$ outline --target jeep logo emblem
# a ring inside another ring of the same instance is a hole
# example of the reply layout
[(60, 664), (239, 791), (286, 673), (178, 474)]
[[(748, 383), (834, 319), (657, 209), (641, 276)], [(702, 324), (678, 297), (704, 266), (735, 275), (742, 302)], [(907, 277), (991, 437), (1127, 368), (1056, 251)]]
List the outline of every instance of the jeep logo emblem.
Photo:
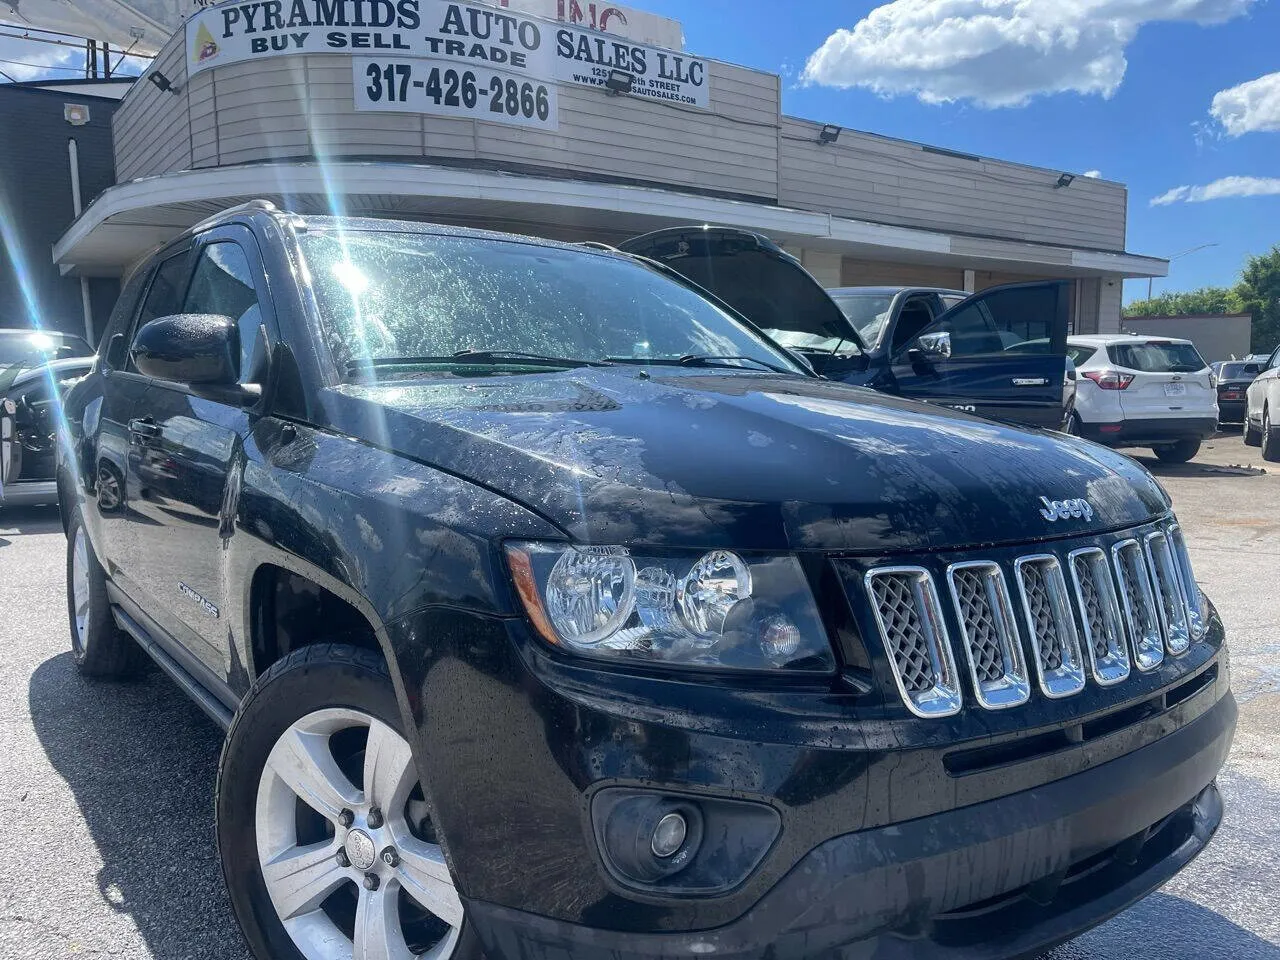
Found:
[(1070, 518), (1092, 520), (1094, 516), (1093, 508), (1086, 499), (1080, 498), (1061, 501), (1051, 501), (1047, 498), (1041, 497), (1041, 502), (1045, 505), (1040, 513), (1045, 520), (1055, 522), (1060, 519)]

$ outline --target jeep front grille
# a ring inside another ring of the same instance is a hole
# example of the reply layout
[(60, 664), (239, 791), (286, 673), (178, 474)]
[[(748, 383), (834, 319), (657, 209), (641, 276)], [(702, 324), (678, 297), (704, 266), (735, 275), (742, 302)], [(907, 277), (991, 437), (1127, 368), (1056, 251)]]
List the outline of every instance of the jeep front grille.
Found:
[[(898, 689), (907, 707), (919, 717), (947, 717), (961, 710), (964, 694), (955, 664), (967, 665), (967, 686), (982, 709), (997, 710), (1018, 706), (1030, 700), (1032, 664), (1041, 694), (1049, 699), (1067, 698), (1084, 690), (1090, 677), (1100, 688), (1122, 684), (1136, 667), (1145, 672), (1155, 670), (1167, 656), (1177, 657), (1208, 632), (1209, 609), (1194, 580), (1183, 533), (1176, 524), (1162, 522), (1118, 541), (1108, 537), (1023, 556), (1004, 554), (999, 559), (977, 558), (951, 563), (943, 570), (920, 565), (858, 569)], [(949, 593), (945, 611), (939, 599), (939, 588)], [(952, 636), (961, 648), (953, 651)]]
[(1195, 580), (1193, 571), (1183, 532), (1180, 526), (1172, 525), (1168, 532), (1170, 545), (1173, 551), (1187, 607), (1189, 624), (1192, 640), (1199, 640), (1208, 628), (1208, 617), (1204, 598)]
[(1180, 577), (1168, 539), (1164, 533), (1156, 532), (1145, 537), (1145, 550), (1163, 630), (1167, 652), (1176, 657), (1186, 652), (1190, 644), (1190, 632), (1188, 623), (1187, 608)]
[(1030, 694), (1027, 669), (1003, 572), (998, 564), (986, 560), (951, 565), (947, 575), (972, 681), (980, 704), (989, 709), (1001, 709), (1025, 703)]
[(1014, 565), (1021, 592), (1026, 624), (1034, 652), (1042, 691), (1048, 698), (1068, 697), (1084, 688), (1085, 681), (1083, 657), (1067, 588), (1060, 564), (1056, 557), (1047, 554), (1019, 558)]
[(1140, 670), (1147, 671), (1155, 669), (1163, 660), (1164, 652), (1158, 611), (1152, 589), (1146, 556), (1137, 540), (1127, 540), (1117, 544), (1112, 548), (1115, 566), (1119, 577), (1120, 590), (1135, 661)]
[(1125, 636), (1123, 615), (1106, 555), (1102, 549), (1094, 547), (1073, 551), (1068, 559), (1076, 594), (1084, 636), (1084, 646), (1088, 653), (1094, 679), (1103, 687), (1124, 681), (1130, 674), (1130, 660)]
[(893, 567), (870, 571), (865, 578), (866, 590), (893, 669), (895, 680), (905, 703), (912, 712), (921, 717), (939, 717), (954, 715), (961, 708), (962, 697), (948, 635), (934, 583), (928, 570), (918, 567)]

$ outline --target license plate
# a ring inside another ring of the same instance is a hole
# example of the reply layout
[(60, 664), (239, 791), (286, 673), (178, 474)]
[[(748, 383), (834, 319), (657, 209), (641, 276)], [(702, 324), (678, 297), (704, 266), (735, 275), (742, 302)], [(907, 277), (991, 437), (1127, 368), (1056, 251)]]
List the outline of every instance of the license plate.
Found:
[(1243, 399), (1243, 395), (1238, 393), (1228, 393), (1230, 392), (1221, 395), (1220, 399), (1229, 400), (1238, 400)]
[(1164, 392), (1167, 397), (1177, 397), (1186, 395), (1186, 385), (1182, 383), (1170, 383), (1164, 385)]

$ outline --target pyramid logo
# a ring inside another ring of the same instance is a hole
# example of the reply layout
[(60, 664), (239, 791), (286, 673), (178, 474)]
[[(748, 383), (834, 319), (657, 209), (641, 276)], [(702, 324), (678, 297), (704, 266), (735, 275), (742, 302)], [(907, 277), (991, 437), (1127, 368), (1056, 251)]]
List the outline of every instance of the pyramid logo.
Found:
[(200, 24), (197, 30), (193, 53), (197, 63), (202, 63), (219, 55), (220, 49), (206, 25)]

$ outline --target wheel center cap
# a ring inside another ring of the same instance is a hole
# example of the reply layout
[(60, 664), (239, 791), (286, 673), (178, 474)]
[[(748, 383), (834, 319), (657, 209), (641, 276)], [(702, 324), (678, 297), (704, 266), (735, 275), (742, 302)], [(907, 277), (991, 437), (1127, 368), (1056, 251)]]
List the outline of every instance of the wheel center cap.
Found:
[(359, 870), (369, 870), (376, 861), (376, 849), (373, 840), (364, 831), (357, 829), (352, 829), (347, 835), (345, 842), (345, 850), (352, 865)]

